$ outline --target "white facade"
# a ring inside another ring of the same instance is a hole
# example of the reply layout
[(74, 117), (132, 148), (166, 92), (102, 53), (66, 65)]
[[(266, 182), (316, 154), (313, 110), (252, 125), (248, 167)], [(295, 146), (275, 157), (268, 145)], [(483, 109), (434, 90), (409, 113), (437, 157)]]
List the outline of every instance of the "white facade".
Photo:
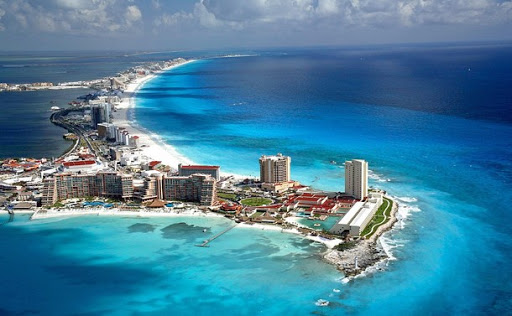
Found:
[(362, 233), (377, 211), (382, 204), (383, 200), (382, 195), (377, 193), (372, 193), (368, 200), (365, 202), (357, 202), (341, 220), (330, 229), (330, 232), (336, 234), (340, 234), (345, 231), (349, 231), (349, 234), (353, 236), (358, 236)]
[(345, 193), (354, 197), (357, 199), (361, 200), (368, 196), (368, 164), (365, 160), (357, 159), (345, 162)]

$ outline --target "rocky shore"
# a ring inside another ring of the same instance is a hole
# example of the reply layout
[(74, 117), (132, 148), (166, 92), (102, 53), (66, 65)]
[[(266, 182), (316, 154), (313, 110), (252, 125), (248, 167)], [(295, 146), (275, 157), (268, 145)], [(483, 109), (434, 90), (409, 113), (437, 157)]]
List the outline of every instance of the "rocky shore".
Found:
[(353, 277), (360, 274), (370, 267), (381, 261), (388, 259), (388, 256), (382, 248), (378, 246), (378, 240), (381, 235), (392, 228), (394, 224), (398, 221), (396, 217), (396, 213), (398, 209), (398, 203), (393, 199), (393, 206), (391, 212), (391, 219), (385, 224), (379, 227), (375, 233), (368, 239), (354, 241), (353, 247), (340, 251), (335, 248), (328, 250), (324, 256), (324, 259), (331, 264), (335, 265), (346, 277)]

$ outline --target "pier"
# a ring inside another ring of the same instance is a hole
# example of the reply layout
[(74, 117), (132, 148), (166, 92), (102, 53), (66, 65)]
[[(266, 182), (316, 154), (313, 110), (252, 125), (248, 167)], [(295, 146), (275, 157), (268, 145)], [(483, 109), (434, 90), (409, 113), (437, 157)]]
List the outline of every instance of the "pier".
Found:
[(208, 243), (209, 244), (212, 241), (216, 239), (222, 235), (226, 233), (238, 225), (234, 225), (224, 230), (210, 238), (205, 240), (202, 244), (198, 244), (195, 246), (202, 247), (209, 247)]

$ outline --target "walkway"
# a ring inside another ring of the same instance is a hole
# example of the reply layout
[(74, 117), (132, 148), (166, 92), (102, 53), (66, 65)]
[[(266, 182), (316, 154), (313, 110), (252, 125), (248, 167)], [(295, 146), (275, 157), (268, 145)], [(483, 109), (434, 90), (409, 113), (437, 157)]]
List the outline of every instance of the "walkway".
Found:
[(209, 243), (222, 235), (226, 233), (238, 225), (234, 225), (230, 227), (208, 239), (207, 239), (201, 244), (196, 245), (196, 246), (201, 247), (209, 247)]
[(383, 200), (387, 203), (386, 207), (383, 212), (383, 215), (384, 217), (382, 221), (373, 225), (372, 229), (365, 235), (361, 237), (365, 238), (371, 236), (375, 231), (377, 229), (389, 219), (386, 215), (387, 210), (388, 211), (390, 204), (389, 200), (385, 199)]

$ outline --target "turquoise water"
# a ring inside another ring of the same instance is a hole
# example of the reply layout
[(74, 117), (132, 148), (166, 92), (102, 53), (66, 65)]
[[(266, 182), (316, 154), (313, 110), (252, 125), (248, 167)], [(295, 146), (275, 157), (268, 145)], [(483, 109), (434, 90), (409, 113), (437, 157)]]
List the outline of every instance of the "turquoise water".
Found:
[(337, 50), (292, 51), (287, 54), (204, 60), (178, 68), (147, 83), (138, 93), (136, 115), (138, 123), (149, 128), (197, 163), (218, 164), (226, 171), (258, 177), (258, 156), (280, 152), (292, 156), (292, 178), (320, 189), (343, 191), (343, 161), (355, 158), (367, 159), (373, 172), (369, 184), (385, 189), (400, 200), (401, 225), (381, 241), (394, 259), (389, 264), (387, 272), (360, 279), (344, 288), (344, 305), (352, 307), (354, 313), (460, 314), (501, 313), (511, 308), (510, 263), (511, 255), (508, 201), (512, 200), (512, 130), (510, 76), (512, 65), (510, 47), (432, 48), (417, 49)]
[[(11, 249), (0, 257), (4, 273), (0, 278), (3, 285), (0, 290), (2, 301), (1, 313), (81, 314), (105, 314), (122, 315), (141, 313), (161, 315), (176, 314), (208, 315), (225, 313), (236, 314), (281, 314), (287, 312), (299, 314), (322, 310), (314, 304), (319, 298), (334, 298), (332, 288), (340, 287), (339, 274), (333, 267), (323, 262), (318, 254), (322, 247), (295, 235), (273, 231), (263, 231), (252, 228), (235, 228), (214, 241), (209, 248), (194, 247), (198, 243), (232, 225), (232, 221), (222, 218), (149, 218), (87, 217), (28, 221), (28, 216), (15, 216), (16, 220), (0, 229), (0, 241), (3, 249)], [(18, 258), (27, 253), (31, 254), (21, 265)], [(15, 235), (15, 239), (4, 238)]]
[[(221, 218), (146, 218), (90, 217), (33, 221), (19, 214), (8, 224), (6, 215), (0, 215), (0, 269), (0, 314), (155, 314), (209, 314), (339, 314), (383, 315), (508, 314), (512, 308), (512, 254), (509, 204), (512, 190), (512, 94), (512, 48), (495, 46), (489, 47), (339, 49), (263, 52), (254, 57), (206, 59), (169, 71), (146, 84), (138, 93), (135, 114), (138, 123), (161, 137), (198, 163), (220, 164), (224, 171), (257, 176), (259, 155), (281, 152), (292, 157), (292, 177), (320, 189), (343, 191), (343, 160), (362, 157), (370, 162), (371, 185), (385, 189), (400, 202), (401, 223), (381, 240), (392, 259), (380, 271), (342, 284), (342, 275), (319, 258), (324, 248), (291, 234), (253, 229), (233, 229), (206, 248), (193, 246), (232, 224)], [(318, 307), (313, 303), (319, 298), (330, 300), (330, 307)]]

